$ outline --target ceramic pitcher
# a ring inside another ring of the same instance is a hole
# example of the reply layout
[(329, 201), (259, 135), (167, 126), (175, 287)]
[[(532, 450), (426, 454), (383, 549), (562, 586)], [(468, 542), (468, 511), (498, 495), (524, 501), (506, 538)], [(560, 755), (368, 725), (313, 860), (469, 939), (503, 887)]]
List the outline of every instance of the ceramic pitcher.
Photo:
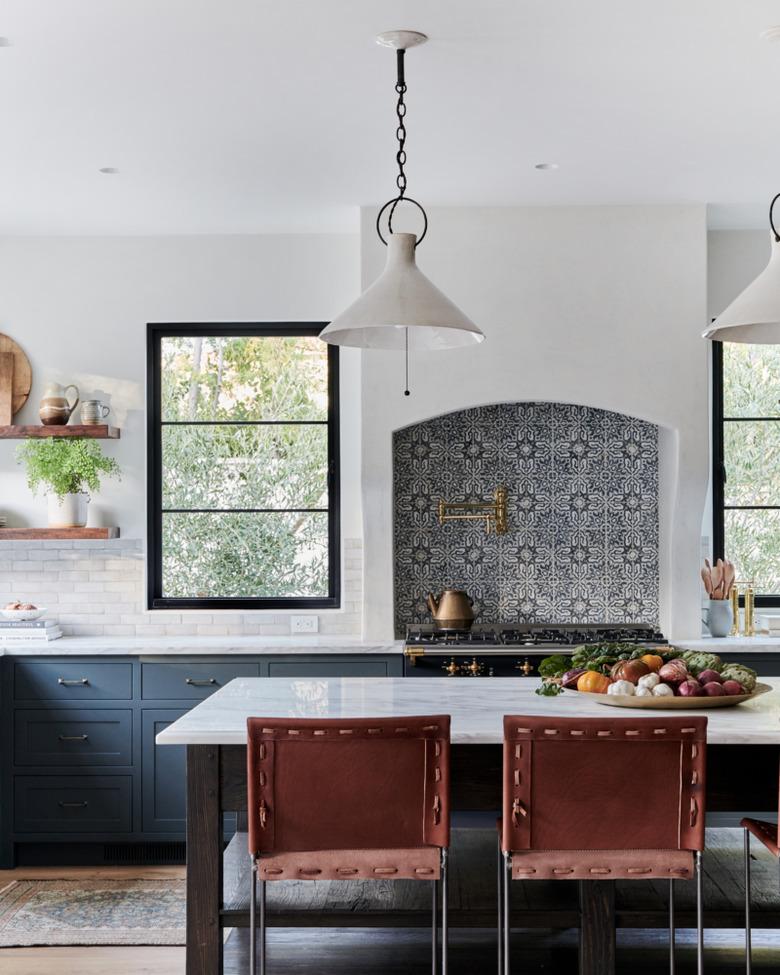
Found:
[[(40, 402), (39, 415), (43, 425), (66, 425), (79, 402), (79, 389), (72, 384), (65, 387), (55, 382), (50, 382), (45, 388), (43, 396)], [(75, 398), (72, 402), (68, 399), (68, 390), (73, 390)]]

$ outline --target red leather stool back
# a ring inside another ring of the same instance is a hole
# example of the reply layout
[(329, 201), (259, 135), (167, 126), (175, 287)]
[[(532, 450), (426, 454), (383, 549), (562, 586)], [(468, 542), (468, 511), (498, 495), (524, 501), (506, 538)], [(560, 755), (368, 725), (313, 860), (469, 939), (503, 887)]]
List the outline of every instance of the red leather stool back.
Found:
[(264, 855), (297, 851), (353, 849), (399, 849), (429, 846), (443, 848), (449, 847), (450, 759), (450, 716), (431, 716), (375, 719), (248, 719), (248, 823), (250, 852)]
[(706, 733), (706, 717), (598, 718), (579, 719), (508, 716), (504, 718), (504, 770), (502, 848), (507, 851), (554, 850), (700, 850), (704, 849)]

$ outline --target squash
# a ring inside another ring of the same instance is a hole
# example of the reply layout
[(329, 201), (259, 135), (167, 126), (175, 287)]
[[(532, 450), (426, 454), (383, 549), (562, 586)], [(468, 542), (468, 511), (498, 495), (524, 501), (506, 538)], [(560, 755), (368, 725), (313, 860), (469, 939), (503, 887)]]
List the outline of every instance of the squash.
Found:
[(639, 659), (646, 664), (650, 671), (656, 673), (663, 665), (663, 659), (661, 656), (653, 654), (645, 654)]
[(593, 671), (587, 671), (579, 677), (577, 684), (577, 690), (584, 692), (604, 694), (612, 682), (610, 678), (603, 674)]

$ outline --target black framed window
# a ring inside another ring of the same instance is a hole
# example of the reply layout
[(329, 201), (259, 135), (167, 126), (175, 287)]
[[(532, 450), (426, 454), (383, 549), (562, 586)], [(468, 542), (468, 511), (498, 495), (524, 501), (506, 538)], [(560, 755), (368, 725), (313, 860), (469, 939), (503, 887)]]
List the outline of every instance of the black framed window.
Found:
[(738, 579), (754, 581), (757, 605), (780, 605), (780, 347), (714, 342), (713, 347), (713, 549), (715, 557), (727, 557), (735, 563)]
[(148, 372), (148, 604), (152, 608), (316, 609), (338, 607), (340, 598), (339, 503), (338, 349), (317, 338), (326, 323), (252, 324), (197, 324), (149, 324), (147, 340)]

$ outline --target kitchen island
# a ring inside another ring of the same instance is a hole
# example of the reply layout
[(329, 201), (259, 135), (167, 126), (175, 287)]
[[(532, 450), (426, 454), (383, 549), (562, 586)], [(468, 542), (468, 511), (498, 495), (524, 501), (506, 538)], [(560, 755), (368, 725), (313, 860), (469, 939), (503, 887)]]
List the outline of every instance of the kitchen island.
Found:
[[(452, 809), (485, 812), (500, 809), (502, 720), (504, 714), (542, 714), (578, 717), (640, 716), (637, 710), (616, 711), (570, 692), (554, 698), (536, 696), (537, 680), (493, 679), (488, 681), (435, 678), (422, 682), (391, 678), (306, 679), (236, 679), (158, 734), (158, 745), (187, 745), (187, 828), (188, 858), (187, 975), (216, 975), (222, 971), (222, 928), (247, 925), (249, 912), (230, 909), (223, 903), (223, 853), (222, 812), (243, 811), (246, 803), (246, 719), (250, 716), (332, 718), (449, 713), (452, 718)], [(778, 760), (780, 752), (780, 679), (769, 679), (773, 691), (737, 707), (708, 710), (708, 811), (764, 811), (777, 809)], [(581, 884), (580, 913), (581, 944), (580, 971), (589, 975), (610, 975), (615, 965), (615, 918), (614, 883), (590, 880)], [(526, 921), (519, 911), (512, 923), (521, 927)], [(361, 923), (353, 915), (343, 926)]]

